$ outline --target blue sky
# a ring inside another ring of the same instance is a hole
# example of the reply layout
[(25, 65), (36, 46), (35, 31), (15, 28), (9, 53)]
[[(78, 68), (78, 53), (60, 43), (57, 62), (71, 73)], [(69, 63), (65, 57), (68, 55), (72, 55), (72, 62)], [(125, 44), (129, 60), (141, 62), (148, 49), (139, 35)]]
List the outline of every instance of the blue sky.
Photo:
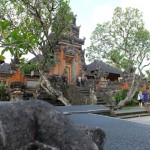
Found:
[(149, 18), (150, 10), (150, 0), (70, 0), (70, 7), (71, 7), (73, 12), (77, 15), (77, 25), (81, 25), (80, 32), (80, 36), (81, 38), (85, 37), (86, 38), (85, 45), (82, 47), (84, 48), (88, 47), (90, 44), (90, 37), (92, 32), (95, 28), (97, 23), (102, 23), (107, 21), (111, 19), (113, 12), (114, 9), (119, 6), (123, 8), (128, 7), (138, 8), (143, 14), (144, 21), (146, 26), (146, 28), (150, 30), (150, 16)]

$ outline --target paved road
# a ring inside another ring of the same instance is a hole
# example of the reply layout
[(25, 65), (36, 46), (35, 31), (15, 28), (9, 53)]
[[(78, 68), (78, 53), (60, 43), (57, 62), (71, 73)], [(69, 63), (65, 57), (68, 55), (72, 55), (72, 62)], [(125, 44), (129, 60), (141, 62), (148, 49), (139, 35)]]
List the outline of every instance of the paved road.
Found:
[(76, 123), (82, 124), (94, 127), (100, 127), (105, 131), (106, 135), (106, 141), (104, 150), (150, 150), (150, 125), (146, 124), (137, 123), (132, 121), (125, 120), (113, 118), (105, 116), (90, 114), (71, 114), (73, 115), (68, 115), (69, 118)]

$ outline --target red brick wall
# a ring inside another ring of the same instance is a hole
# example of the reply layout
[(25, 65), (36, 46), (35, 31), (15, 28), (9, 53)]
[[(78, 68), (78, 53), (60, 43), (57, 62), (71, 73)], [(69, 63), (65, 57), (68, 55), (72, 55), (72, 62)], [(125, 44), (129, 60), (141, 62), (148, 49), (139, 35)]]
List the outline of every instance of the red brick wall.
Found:
[(8, 83), (8, 87), (9, 86), (11, 82), (16, 82), (17, 81), (25, 83), (25, 81), (26, 81), (24, 76), (19, 69), (16, 69), (15, 73), (11, 74), (13, 75), (9, 77), (7, 83)]

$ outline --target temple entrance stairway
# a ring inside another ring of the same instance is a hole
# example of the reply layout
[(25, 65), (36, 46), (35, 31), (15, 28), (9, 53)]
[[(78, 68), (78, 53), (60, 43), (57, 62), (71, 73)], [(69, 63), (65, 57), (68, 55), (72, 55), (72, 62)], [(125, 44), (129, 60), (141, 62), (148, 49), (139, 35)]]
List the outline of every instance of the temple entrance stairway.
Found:
[[(77, 87), (79, 86), (75, 86), (71, 88), (75, 88), (74, 89), (73, 95), (76, 93), (78, 96), (77, 96), (79, 100), (80, 98), (83, 99), (83, 104), (92, 104), (92, 101), (90, 96), (91, 92), (90, 94), (90, 88), (85, 86)], [(99, 92), (95, 92), (95, 94), (97, 98), (96, 106), (97, 105), (106, 105), (106, 102), (104, 98), (102, 98), (101, 94)], [(71, 97), (73, 98), (75, 96)], [(80, 99), (79, 102), (81, 101)]]
[(102, 105), (106, 106), (106, 104), (107, 102), (101, 97), (99, 93), (96, 94), (97, 98), (97, 105)]
[[(75, 87), (78, 89), (79, 93), (83, 95), (83, 98), (84, 96), (86, 100), (89, 99), (90, 99), (90, 90), (88, 88), (82, 87)], [(86, 101), (86, 103), (87, 103), (87, 102)]]

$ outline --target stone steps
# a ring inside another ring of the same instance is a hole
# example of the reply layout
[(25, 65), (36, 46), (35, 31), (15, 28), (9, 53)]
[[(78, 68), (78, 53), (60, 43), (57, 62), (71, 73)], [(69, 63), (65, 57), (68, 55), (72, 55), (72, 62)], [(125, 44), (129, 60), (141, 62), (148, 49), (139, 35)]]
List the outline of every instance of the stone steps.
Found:
[(132, 114), (120, 116), (116, 117), (122, 119), (132, 118), (139, 117), (150, 116), (150, 113), (139, 113), (135, 114)]
[(129, 118), (140, 117), (145, 116), (149, 116), (150, 114), (150, 113), (147, 112), (146, 108), (136, 108), (138, 109), (128, 110), (120, 110), (114, 111), (113, 116), (119, 118), (124, 119)]
[[(86, 96), (90, 96), (90, 91), (87, 89), (81, 89), (80, 87), (80, 92)], [(103, 101), (105, 100), (99, 99), (99, 96), (97, 96), (97, 105), (106, 105), (106, 102)]]
[(97, 96), (97, 105), (106, 105), (106, 102)]

